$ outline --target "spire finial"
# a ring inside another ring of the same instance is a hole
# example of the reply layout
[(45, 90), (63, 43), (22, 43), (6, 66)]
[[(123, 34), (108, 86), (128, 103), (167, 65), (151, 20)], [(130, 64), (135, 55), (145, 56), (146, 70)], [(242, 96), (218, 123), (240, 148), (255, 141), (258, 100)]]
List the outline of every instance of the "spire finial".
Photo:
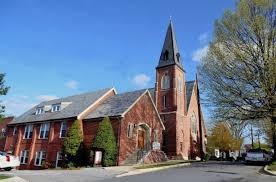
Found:
[(171, 23), (172, 21), (172, 16), (170, 14), (169, 19)]

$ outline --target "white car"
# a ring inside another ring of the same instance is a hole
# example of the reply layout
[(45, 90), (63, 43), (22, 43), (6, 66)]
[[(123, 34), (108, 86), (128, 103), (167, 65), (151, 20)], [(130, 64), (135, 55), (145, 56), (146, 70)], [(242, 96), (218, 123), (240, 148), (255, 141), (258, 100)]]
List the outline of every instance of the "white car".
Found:
[(246, 154), (245, 161), (248, 162), (267, 162), (271, 161), (272, 157), (266, 150), (260, 149), (250, 149)]
[(4, 152), (0, 152), (0, 169), (5, 169), (3, 170), (9, 171), (13, 168), (14, 168), (20, 165), (20, 163), (19, 158), (12, 155), (8, 154)]

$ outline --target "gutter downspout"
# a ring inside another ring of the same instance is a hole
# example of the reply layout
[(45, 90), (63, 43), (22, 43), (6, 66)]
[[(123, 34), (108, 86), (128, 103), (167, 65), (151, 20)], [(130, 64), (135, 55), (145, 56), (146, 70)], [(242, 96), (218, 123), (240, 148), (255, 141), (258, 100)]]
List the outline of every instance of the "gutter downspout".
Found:
[(117, 145), (118, 146), (117, 151), (117, 161), (116, 162), (117, 166), (119, 166), (119, 162), (120, 152), (120, 145), (121, 131), (121, 120), (122, 118), (121, 117), (117, 117), (117, 119), (119, 123), (118, 130)]

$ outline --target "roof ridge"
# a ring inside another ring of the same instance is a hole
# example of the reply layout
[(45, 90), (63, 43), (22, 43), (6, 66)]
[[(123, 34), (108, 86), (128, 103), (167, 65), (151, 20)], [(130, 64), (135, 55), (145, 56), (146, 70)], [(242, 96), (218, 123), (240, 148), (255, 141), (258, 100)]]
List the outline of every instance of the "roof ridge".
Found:
[(79, 94), (71, 95), (63, 97), (61, 97), (59, 98), (46, 101), (43, 101), (36, 105), (39, 105), (43, 103), (47, 103), (47, 102), (51, 101), (51, 102), (60, 100), (65, 99), (72, 97), (75, 97), (88, 94), (94, 93), (100, 91), (109, 90), (115, 87), (108, 87), (110, 88), (105, 88), (92, 91), (80, 93)]

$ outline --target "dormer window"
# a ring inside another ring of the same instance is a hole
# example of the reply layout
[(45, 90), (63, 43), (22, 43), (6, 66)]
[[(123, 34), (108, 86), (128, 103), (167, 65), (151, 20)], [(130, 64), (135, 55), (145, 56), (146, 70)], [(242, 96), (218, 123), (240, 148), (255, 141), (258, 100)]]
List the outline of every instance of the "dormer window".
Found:
[(178, 53), (176, 54), (177, 62), (180, 62), (180, 54)]
[(165, 60), (166, 62), (169, 58), (169, 54), (168, 50), (166, 50), (163, 55), (164, 62)]
[(52, 105), (51, 113), (52, 112), (56, 112), (61, 110), (61, 105), (59, 104), (54, 104), (56, 105)]
[(43, 114), (44, 110), (43, 111), (43, 107), (38, 107), (36, 110), (35, 116), (36, 115)]

